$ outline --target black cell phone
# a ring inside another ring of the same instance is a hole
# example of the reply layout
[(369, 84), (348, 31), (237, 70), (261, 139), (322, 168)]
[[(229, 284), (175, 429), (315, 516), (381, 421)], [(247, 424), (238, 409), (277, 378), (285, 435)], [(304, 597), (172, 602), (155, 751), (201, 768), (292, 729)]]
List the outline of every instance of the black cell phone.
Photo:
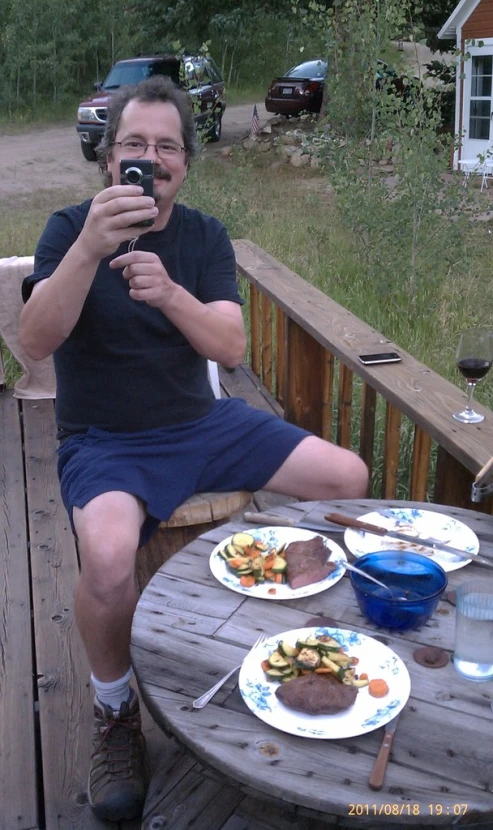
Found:
[[(127, 185), (138, 185), (142, 186), (144, 191), (143, 195), (154, 197), (153, 187), (154, 179), (154, 161), (145, 159), (124, 159), (120, 161), (120, 184)], [(134, 227), (151, 227), (154, 223), (154, 219), (148, 219), (141, 222), (135, 223)]]
[(394, 352), (388, 352), (384, 353), (379, 353), (359, 355), (359, 359), (364, 365), (368, 365), (384, 363), (389, 363), (400, 362), (402, 359), (398, 353)]

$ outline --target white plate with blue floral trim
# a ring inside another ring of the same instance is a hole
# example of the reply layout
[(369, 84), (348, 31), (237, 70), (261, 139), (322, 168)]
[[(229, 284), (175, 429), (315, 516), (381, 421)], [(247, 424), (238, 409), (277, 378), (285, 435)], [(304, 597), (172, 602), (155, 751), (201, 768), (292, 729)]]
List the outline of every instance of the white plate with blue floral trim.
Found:
[(452, 571), (467, 565), (471, 560), (458, 557), (448, 552), (430, 548), (419, 544), (419, 537), (431, 537), (474, 555), (479, 552), (479, 540), (475, 533), (465, 524), (444, 514), (426, 510), (410, 508), (386, 508), (379, 511), (369, 512), (357, 518), (362, 521), (408, 534), (416, 537), (415, 544), (385, 536), (379, 536), (367, 532), (348, 528), (344, 535), (344, 542), (351, 553), (357, 557), (380, 550), (404, 550), (422, 554), (434, 560), (446, 571)]
[[(389, 648), (377, 640), (358, 632), (337, 628), (322, 627), (290, 630), (273, 636), (248, 654), (244, 660), (239, 675), (239, 688), (245, 703), (256, 716), (271, 726), (287, 733), (315, 739), (339, 739), (352, 737), (372, 731), (386, 724), (402, 710), (409, 697), (411, 686), (409, 673), (403, 661)], [(348, 654), (358, 658), (357, 673), (366, 672), (370, 678), (383, 678), (390, 689), (384, 698), (375, 698), (370, 695), (367, 687), (360, 688), (355, 702), (350, 708), (332, 715), (310, 715), (287, 708), (276, 696), (275, 692), (280, 684), (275, 681), (268, 681), (261, 665), (277, 647), (280, 640), (286, 641), (294, 646), (297, 640), (311, 636), (330, 635), (346, 649)]]
[[(279, 584), (269, 581), (249, 587), (242, 586), (239, 579), (227, 566), (220, 553), (232, 539), (231, 535), (216, 546), (210, 555), (210, 569), (215, 578), (223, 585), (231, 590), (254, 597), (272, 600), (287, 600), (309, 596), (326, 590), (331, 587), (343, 577), (345, 570), (344, 565), (339, 565), (324, 579), (294, 590), (287, 584)], [(253, 531), (245, 531), (271, 548), (279, 548), (292, 542), (310, 540), (319, 534), (304, 529), (270, 526), (257, 528)], [(328, 555), (328, 559), (335, 562), (339, 560), (348, 561), (343, 549), (333, 541), (322, 536)]]

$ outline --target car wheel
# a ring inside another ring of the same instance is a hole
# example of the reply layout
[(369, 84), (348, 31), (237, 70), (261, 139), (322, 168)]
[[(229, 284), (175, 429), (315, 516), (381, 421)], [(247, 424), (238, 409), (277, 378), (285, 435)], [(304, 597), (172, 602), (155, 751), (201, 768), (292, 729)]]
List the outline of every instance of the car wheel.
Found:
[(87, 161), (96, 161), (97, 158), (95, 149), (93, 145), (87, 142), (81, 141), (81, 147), (82, 153), (84, 157)]
[(222, 112), (216, 112), (213, 116), (213, 123), (208, 136), (210, 142), (213, 143), (220, 141), (222, 130)]

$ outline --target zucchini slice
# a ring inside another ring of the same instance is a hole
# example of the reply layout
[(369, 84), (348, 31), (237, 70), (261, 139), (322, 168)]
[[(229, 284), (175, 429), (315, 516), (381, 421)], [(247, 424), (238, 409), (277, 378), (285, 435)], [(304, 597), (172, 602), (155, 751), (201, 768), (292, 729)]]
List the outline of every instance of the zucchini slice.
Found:
[(327, 635), (321, 635), (318, 639), (317, 637), (319, 648), (329, 651), (339, 651), (341, 647), (340, 643), (333, 638)]
[(239, 547), (243, 550), (254, 545), (256, 541), (254, 537), (248, 533), (242, 532), (238, 532), (233, 535), (231, 540), (231, 544)]
[(276, 556), (272, 566), (272, 571), (275, 573), (283, 573), (287, 568), (287, 563), (284, 558), (280, 556)]
[(297, 640), (296, 646), (299, 650), (305, 647), (312, 648), (319, 648), (320, 644), (319, 640), (315, 637), (310, 635), (304, 640)]
[(267, 676), (273, 679), (279, 680), (285, 676), (281, 670), (272, 668), (266, 670), (265, 673)]
[(298, 649), (292, 646), (286, 641), (280, 641), (278, 644), (278, 649), (281, 654), (287, 657), (296, 657), (298, 654)]
[(333, 661), (328, 657), (324, 655), (321, 659), (322, 665), (326, 667), (331, 669), (334, 674), (339, 680), (343, 682), (348, 682), (345, 680), (348, 670), (342, 667)]
[(279, 651), (274, 651), (267, 660), (272, 668), (283, 669), (287, 668), (291, 669), (291, 664), (286, 660), (284, 656), (279, 653)]
[(369, 685), (369, 679), (353, 679), (350, 684), (356, 687), (361, 688)]
[(240, 568), (232, 568), (228, 566), (230, 571), (235, 575), (239, 577), (252, 574), (252, 570), (251, 567), (247, 566), (243, 566)]

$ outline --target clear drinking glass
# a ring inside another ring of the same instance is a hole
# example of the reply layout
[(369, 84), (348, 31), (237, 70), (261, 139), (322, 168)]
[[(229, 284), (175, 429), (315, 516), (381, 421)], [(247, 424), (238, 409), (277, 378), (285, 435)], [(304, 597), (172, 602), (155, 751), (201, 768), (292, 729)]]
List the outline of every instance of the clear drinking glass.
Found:
[(456, 626), (454, 656), (454, 667), (459, 674), (467, 679), (478, 682), (493, 680), (493, 587), (483, 580), (475, 579), (461, 584), (456, 592)]
[(468, 386), (468, 397), (466, 407), (460, 412), (452, 414), (454, 419), (463, 423), (478, 423), (484, 420), (484, 416), (478, 413), (472, 408), (472, 404), (475, 386), (488, 372), (493, 362), (493, 339), (491, 331), (484, 329), (474, 329), (461, 334), (456, 353), (456, 364), (458, 369), (466, 379)]

